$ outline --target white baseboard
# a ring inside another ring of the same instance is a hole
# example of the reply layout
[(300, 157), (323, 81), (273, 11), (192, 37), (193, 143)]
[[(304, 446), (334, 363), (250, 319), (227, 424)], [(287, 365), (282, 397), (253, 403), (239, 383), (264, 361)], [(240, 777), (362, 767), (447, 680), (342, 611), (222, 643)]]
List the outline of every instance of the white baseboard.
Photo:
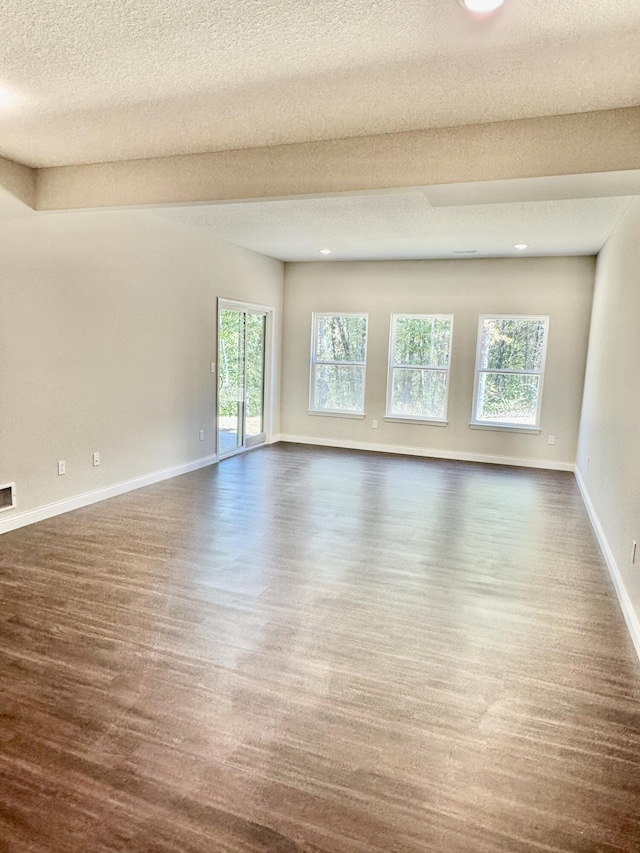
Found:
[(614, 556), (592, 502), (580, 471), (576, 468), (575, 477), (591, 522), (615, 588), (621, 609), (637, 654), (640, 659), (640, 620), (631, 602), (623, 579)]
[(9, 515), (0, 519), (0, 534), (31, 524), (146, 486), (186, 473), (197, 470), (217, 462), (217, 455), (211, 455), (183, 464), (124, 481), (116, 484), (75, 496), (30, 510)]
[(466, 461), (523, 467), (567, 471), (572, 472), (576, 469), (573, 463), (550, 460), (538, 460), (515, 457), (497, 456), (460, 451), (446, 451), (428, 448), (330, 439), (281, 434), (275, 440), (286, 442), (369, 451), (445, 459), (457, 461)]

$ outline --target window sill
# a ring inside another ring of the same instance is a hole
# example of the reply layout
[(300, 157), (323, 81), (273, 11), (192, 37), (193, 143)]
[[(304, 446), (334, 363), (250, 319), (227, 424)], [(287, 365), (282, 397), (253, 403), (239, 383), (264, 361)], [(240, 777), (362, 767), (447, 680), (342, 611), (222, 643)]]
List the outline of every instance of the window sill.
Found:
[(448, 426), (448, 421), (444, 420), (427, 419), (419, 418), (406, 418), (391, 416), (385, 416), (383, 421), (389, 422), (426, 425), (431, 426), (444, 427)]
[(331, 417), (338, 418), (358, 419), (362, 420), (366, 417), (364, 413), (343, 412), (337, 411), (330, 411), (308, 410), (307, 414), (311, 416)]
[(486, 430), (512, 432), (528, 434), (540, 434), (542, 428), (517, 425), (499, 424), (486, 423), (470, 422), (469, 426), (472, 429)]

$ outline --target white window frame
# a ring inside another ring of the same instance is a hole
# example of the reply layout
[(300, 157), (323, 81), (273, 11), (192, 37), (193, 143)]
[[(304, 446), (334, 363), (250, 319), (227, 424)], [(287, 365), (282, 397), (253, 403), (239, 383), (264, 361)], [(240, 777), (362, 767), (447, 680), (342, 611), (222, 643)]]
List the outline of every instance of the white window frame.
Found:
[[(330, 312), (312, 312), (311, 352), (310, 367), (309, 402), (308, 414), (326, 416), (364, 419), (365, 415), (364, 407), (366, 388), (366, 368), (369, 322), (368, 313), (360, 312), (328, 311)], [(350, 361), (333, 361), (317, 359), (317, 340), (318, 320), (323, 317), (357, 317), (365, 319), (365, 334), (364, 361), (360, 362)], [(315, 385), (316, 369), (318, 365), (334, 365), (341, 366), (362, 367), (363, 403), (362, 408), (357, 410), (347, 409), (320, 409), (315, 406)]]
[[(549, 315), (543, 315), (484, 314), (479, 316), (472, 407), (472, 415), (470, 424), (471, 428), (486, 429), (507, 430), (526, 433), (541, 433), (541, 412), (549, 330)], [(539, 370), (513, 370), (507, 369), (499, 370), (480, 367), (484, 320), (513, 320), (544, 321), (544, 336), (541, 365)], [(497, 373), (539, 377), (536, 415), (535, 423), (531, 425), (506, 421), (492, 421), (478, 420), (477, 416), (480, 373)]]
[[(447, 421), (450, 380), (451, 357), (453, 344), (453, 336), (454, 314), (391, 313), (390, 323), (386, 407), (385, 421), (434, 424), (447, 426)], [(396, 333), (396, 323), (397, 319), (445, 320), (450, 320), (450, 331), (449, 357), (447, 367), (435, 367), (420, 365), (394, 364)], [(402, 415), (393, 415), (392, 407), (393, 371), (397, 369), (410, 369), (441, 372), (446, 372), (446, 388), (444, 414), (444, 418), (427, 418), (418, 416)]]

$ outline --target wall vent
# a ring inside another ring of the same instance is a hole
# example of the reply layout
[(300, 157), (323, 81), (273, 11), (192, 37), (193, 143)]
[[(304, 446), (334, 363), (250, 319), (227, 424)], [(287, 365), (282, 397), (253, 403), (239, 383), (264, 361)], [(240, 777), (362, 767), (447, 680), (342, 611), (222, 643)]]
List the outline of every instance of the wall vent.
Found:
[(11, 484), (0, 485), (0, 512), (6, 510), (14, 508), (16, 504), (15, 501), (15, 483), (9, 483)]

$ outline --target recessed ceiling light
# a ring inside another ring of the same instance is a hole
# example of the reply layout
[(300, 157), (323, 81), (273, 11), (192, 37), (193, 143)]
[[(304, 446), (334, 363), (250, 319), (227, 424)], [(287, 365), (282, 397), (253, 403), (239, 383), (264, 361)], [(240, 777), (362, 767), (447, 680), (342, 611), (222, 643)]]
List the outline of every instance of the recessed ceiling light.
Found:
[(494, 11), (500, 7), (506, 0), (461, 0), (462, 5), (468, 10), (473, 12), (486, 13)]
[(324, 248), (319, 250), (320, 254), (327, 255), (331, 253), (331, 249), (329, 248)]
[(518, 243), (513, 246), (518, 250), (524, 250), (528, 248), (528, 244), (524, 243)]

